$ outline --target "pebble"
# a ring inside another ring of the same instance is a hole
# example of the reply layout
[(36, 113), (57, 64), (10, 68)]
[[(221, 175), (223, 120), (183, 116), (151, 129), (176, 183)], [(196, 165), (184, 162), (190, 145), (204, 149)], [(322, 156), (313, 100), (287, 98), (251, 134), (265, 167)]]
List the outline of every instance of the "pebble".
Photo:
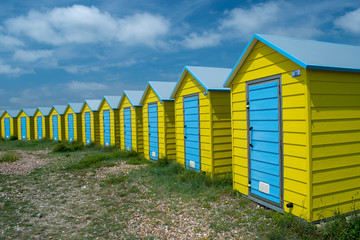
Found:
[(39, 213), (36, 215), (38, 218), (42, 218), (42, 215), (43, 214)]

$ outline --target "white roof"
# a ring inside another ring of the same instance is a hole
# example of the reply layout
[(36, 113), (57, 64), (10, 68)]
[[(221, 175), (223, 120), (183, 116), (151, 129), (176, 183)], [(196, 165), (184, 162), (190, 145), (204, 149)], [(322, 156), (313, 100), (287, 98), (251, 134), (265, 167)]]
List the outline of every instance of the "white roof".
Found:
[(97, 111), (100, 105), (101, 101), (102, 100), (86, 99), (85, 100), (83, 105), (83, 107), (85, 103), (88, 105), (91, 111)]
[(57, 112), (61, 115), (64, 114), (65, 111), (67, 106), (65, 105), (53, 105), (53, 106)]
[(143, 106), (140, 103), (141, 98), (143, 94), (143, 91), (133, 90), (124, 90), (124, 94), (122, 96), (120, 103), (123, 101), (124, 97), (124, 95), (126, 95), (130, 102), (133, 107), (138, 106)]
[(104, 95), (103, 100), (105, 99), (108, 103), (112, 109), (116, 109), (118, 107), (121, 97), (122, 96), (105, 96)]
[(38, 107), (38, 109), (44, 116), (48, 116), (51, 110), (51, 107)]
[(26, 115), (30, 117), (34, 116), (35, 112), (36, 112), (36, 108), (23, 108), (22, 111), (24, 111)]
[(83, 103), (69, 103), (68, 106), (70, 106), (75, 113), (80, 113), (81, 111), (81, 110)]
[(258, 41), (260, 41), (296, 63), (306, 69), (312, 69), (338, 71), (360, 72), (360, 46), (355, 46), (310, 40), (301, 39), (277, 36), (273, 36), (260, 34), (255, 34), (252, 38), (243, 52), (224, 85), (225, 86), (229, 86), (232, 81), (250, 53), (252, 49)]
[(224, 82), (230, 74), (231, 70), (230, 68), (223, 68), (207, 67), (185, 66), (179, 79), (176, 85), (171, 94), (171, 98), (174, 98), (184, 79), (187, 73), (189, 73), (204, 87), (206, 91), (230, 91), (230, 89), (228, 88), (224, 88), (223, 85)]
[(151, 86), (155, 93), (161, 101), (171, 100), (175, 100), (173, 99), (171, 99), (171, 93), (175, 87), (176, 86), (176, 82), (172, 82), (156, 81), (149, 81), (143, 94), (141, 98), (140, 103), (142, 105), (145, 98)]

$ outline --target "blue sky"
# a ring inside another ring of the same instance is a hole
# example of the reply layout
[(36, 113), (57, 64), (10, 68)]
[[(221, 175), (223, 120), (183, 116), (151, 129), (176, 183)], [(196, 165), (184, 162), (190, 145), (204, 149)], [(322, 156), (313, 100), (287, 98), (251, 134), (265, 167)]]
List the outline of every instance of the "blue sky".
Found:
[(185, 65), (224, 67), (232, 68), (253, 34), (258, 33), (296, 37), (349, 44), (360, 45), (360, 0), (293, 1), (191, 0), (181, 1), (149, 0), (95, 0), (91, 1), (49, 0), (28, 1), (18, 0), (10, 0), (0, 2), (0, 109), (46, 106), (71, 102), (81, 102), (85, 99), (99, 99), (104, 95), (119, 95), (126, 89), (144, 90), (147, 81), (176, 81)]

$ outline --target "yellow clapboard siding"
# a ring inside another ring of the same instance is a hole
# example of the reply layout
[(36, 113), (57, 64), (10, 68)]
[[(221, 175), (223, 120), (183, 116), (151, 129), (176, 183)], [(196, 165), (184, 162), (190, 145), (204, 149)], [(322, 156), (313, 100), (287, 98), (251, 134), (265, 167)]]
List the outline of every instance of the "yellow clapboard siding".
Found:
[(360, 207), (360, 203), (358, 199), (357, 199), (354, 201), (344, 202), (340, 202), (336, 205), (331, 206), (329, 207), (318, 209), (313, 210), (313, 214), (312, 215), (313, 221), (321, 220), (325, 218), (329, 218), (334, 216), (338, 211), (339, 214), (343, 214), (347, 213), (352, 212), (356, 209), (359, 209)]
[(346, 191), (349, 189), (358, 188), (359, 190), (360, 186), (360, 177), (355, 177), (353, 178), (345, 178), (340, 180), (327, 182), (317, 184), (313, 184), (313, 195), (314, 197), (324, 195), (330, 195), (336, 192)]
[(360, 130), (356, 130), (354, 131), (350, 131), (334, 132), (314, 133), (312, 137), (313, 146), (318, 146), (330, 144), (343, 143), (348, 143), (355, 142), (360, 140)]
[(15, 116), (14, 118), (10, 116), (6, 111), (2, 116), (1, 119), (1, 126), (2, 130), (1, 132), (4, 139), (6, 138), (5, 133), (5, 123), (4, 125), (5, 118), (9, 118), (10, 126), (10, 135), (9, 137), (13, 136), (17, 136), (18, 132), (17, 128), (18, 124), (17, 122), (17, 118)]
[(109, 111), (110, 119), (110, 145), (112, 146), (116, 146), (116, 128), (120, 127), (116, 124), (115, 119), (115, 114), (118, 112), (115, 112), (115, 110), (111, 108), (109, 104), (104, 97), (101, 102), (98, 110), (99, 114), (99, 130), (100, 134), (99, 135), (100, 139), (100, 143), (103, 147), (105, 145), (104, 142), (105, 142), (104, 139), (104, 111)]
[(314, 171), (313, 174), (313, 183), (321, 183), (326, 182), (339, 180), (349, 178), (356, 177), (359, 175), (360, 165), (359, 163), (359, 165), (355, 165), (347, 167), (329, 169), (320, 171)]
[(21, 135), (22, 133), (21, 126), (22, 128), (21, 122), (21, 118), (24, 117), (25, 117), (26, 121), (26, 140), (33, 140), (34, 138), (34, 130), (33, 126), (34, 122), (34, 118), (33, 117), (29, 117), (23, 110), (21, 110), (18, 115), (17, 117), (18, 135), (18, 139), (21, 140), (23, 139)]
[(346, 107), (326, 108), (321, 108), (316, 107), (312, 108), (312, 119), (315, 120), (322, 120), (341, 119), (359, 119), (360, 117), (360, 107)]
[(349, 167), (354, 166), (359, 164), (360, 154), (360, 153), (357, 153), (349, 155), (333, 156), (324, 158), (316, 159), (313, 160), (313, 171), (324, 170), (331, 169), (335, 169), (345, 167)]
[(355, 189), (350, 189), (346, 191), (339, 192), (333, 193), (329, 195), (324, 195), (316, 197), (313, 200), (313, 208), (315, 209), (327, 207), (336, 205), (340, 202), (351, 202), (355, 200), (359, 201), (360, 197), (360, 195), (359, 191), (356, 187)]
[[(318, 107), (316, 108), (323, 107), (359, 107), (360, 105), (360, 94), (358, 95), (345, 95), (347, 94), (339, 95), (326, 95), (312, 94), (311, 108), (312, 107)], [(360, 91), (359, 87), (357, 91)]]
[(326, 132), (345, 131), (349, 131), (360, 130), (360, 120), (358, 119), (343, 119), (339, 120), (321, 120), (313, 121), (312, 126), (312, 132), (315, 133)]
[(34, 138), (35, 140), (39, 140), (38, 131), (38, 117), (40, 117), (42, 122), (42, 138), (49, 138), (49, 133), (48, 118), (43, 115), (39, 109), (37, 109), (34, 115)]
[(63, 141), (64, 139), (64, 130), (63, 128), (65, 124), (64, 123), (64, 117), (58, 113), (54, 107), (53, 106), (49, 114), (49, 119), (50, 135), (50, 139), (53, 140), (54, 140), (53, 123), (53, 116), (56, 115), (57, 117), (58, 123), (58, 141)]
[(313, 158), (317, 158), (333, 156), (337, 156), (351, 154), (355, 154), (360, 152), (360, 142), (356, 142), (354, 143), (336, 144), (317, 146), (313, 146), (312, 151)]

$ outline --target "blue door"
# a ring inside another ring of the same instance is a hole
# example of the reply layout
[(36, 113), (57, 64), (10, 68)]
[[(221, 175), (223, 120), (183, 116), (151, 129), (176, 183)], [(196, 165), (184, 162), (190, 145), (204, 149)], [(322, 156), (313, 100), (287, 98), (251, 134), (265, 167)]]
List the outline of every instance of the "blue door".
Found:
[(68, 128), (69, 142), (75, 141), (74, 140), (74, 127), (73, 114), (68, 114)]
[(124, 108), (124, 136), (125, 150), (129, 151), (130, 150), (132, 149), (132, 136), (131, 119), (131, 109), (129, 108)]
[(27, 138), (27, 130), (26, 117), (21, 117), (21, 138), (22, 140), (26, 140)]
[(148, 107), (148, 111), (149, 131), (149, 153), (150, 159), (157, 160), (158, 160), (159, 156), (159, 149), (158, 130), (158, 112), (157, 105), (156, 103), (154, 104), (149, 104)]
[(10, 118), (4, 118), (5, 135), (5, 139), (9, 139), (10, 137)]
[(41, 140), (43, 138), (42, 127), (42, 118), (41, 116), (37, 116), (37, 128), (38, 140)]
[(275, 79), (264, 82), (248, 84), (248, 130), (249, 166), (250, 171), (249, 178), (249, 184), (251, 195), (261, 200), (277, 205), (281, 205), (281, 194), (282, 190), (280, 177), (281, 171), (281, 131), (280, 127), (281, 123), (280, 110), (281, 110), (279, 98), (279, 79)]
[(110, 146), (111, 144), (111, 140), (110, 123), (110, 112), (109, 110), (105, 110), (104, 112), (103, 110), (103, 116), (104, 138), (104, 145), (106, 146)]
[(86, 112), (85, 115), (85, 130), (86, 144), (90, 144), (91, 142), (91, 125), (90, 112)]
[(58, 117), (57, 115), (53, 115), (52, 117), (53, 127), (53, 139), (54, 141), (58, 141)]
[(198, 96), (190, 96), (188, 97), (184, 97), (183, 103), (184, 105), (184, 128), (185, 150), (185, 162), (186, 168), (196, 170), (194, 171), (200, 172), (201, 168), (200, 157), (200, 140), (199, 133), (200, 135), (199, 126), (199, 103)]

